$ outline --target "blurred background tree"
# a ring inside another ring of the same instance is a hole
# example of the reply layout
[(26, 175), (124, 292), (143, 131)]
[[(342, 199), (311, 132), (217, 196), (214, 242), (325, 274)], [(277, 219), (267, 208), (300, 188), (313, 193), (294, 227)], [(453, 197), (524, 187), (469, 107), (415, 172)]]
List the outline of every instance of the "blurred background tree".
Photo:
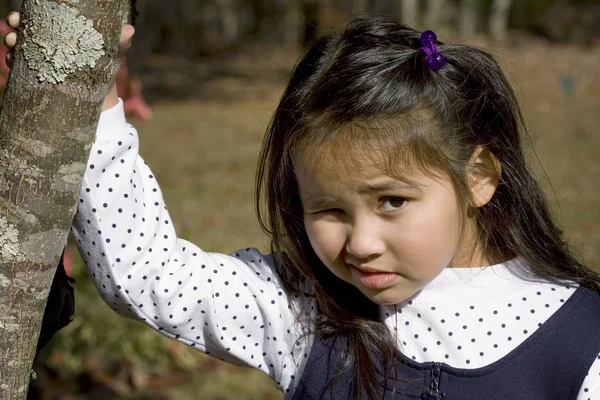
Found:
[[(261, 0), (179, 0), (166, 6), (162, 0), (138, 0), (140, 15), (137, 23), (136, 50), (137, 54), (162, 53), (183, 53), (193, 56), (203, 55), (207, 53), (228, 51), (249, 42), (264, 42), (294, 44), (307, 43), (306, 35), (313, 40), (316, 34), (353, 14), (371, 12), (388, 14), (396, 17), (399, 21), (418, 28), (426, 26), (433, 29), (442, 26), (449, 29), (458, 25), (463, 35), (486, 31), (496, 39), (503, 39), (509, 27), (528, 30), (558, 41), (570, 41), (585, 38), (597, 38), (600, 34), (597, 29), (599, 0), (527, 0), (523, 1), (503, 0)], [(5, 13), (20, 6), (20, 0), (2, 0), (0, 10)]]
[[(130, 74), (152, 107), (152, 121), (132, 120), (141, 133), (141, 152), (159, 179), (179, 236), (202, 246), (207, 251), (229, 252), (250, 245), (268, 250), (266, 240), (256, 223), (251, 202), (253, 173), (261, 137), (299, 54), (319, 35), (342, 25), (351, 15), (366, 13), (385, 14), (419, 29), (434, 29), (442, 41), (462, 41), (488, 48), (496, 55), (514, 83), (523, 105), (533, 144), (552, 186), (543, 180), (554, 203), (556, 215), (569, 238), (588, 265), (600, 271), (600, 208), (597, 201), (600, 178), (600, 135), (596, 134), (600, 121), (600, 84), (597, 73), (600, 60), (600, 0), (176, 0), (138, 0), (137, 32), (128, 58)], [(39, 378), (31, 386), (30, 399), (281, 399), (269, 379), (259, 373), (223, 364), (160, 335), (142, 324), (116, 315), (100, 298), (73, 250), (74, 264), (70, 274), (76, 278), (76, 312), (74, 321), (56, 336), (38, 357), (35, 368)], [(19, 0), (0, 0), (0, 14), (18, 7)]]

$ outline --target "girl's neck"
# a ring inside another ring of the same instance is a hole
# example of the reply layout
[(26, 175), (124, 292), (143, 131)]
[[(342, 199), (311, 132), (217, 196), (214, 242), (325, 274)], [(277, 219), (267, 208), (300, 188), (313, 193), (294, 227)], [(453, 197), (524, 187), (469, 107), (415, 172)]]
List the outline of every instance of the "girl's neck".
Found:
[(431, 302), (443, 301), (449, 298), (458, 299), (474, 299), (501, 298), (519, 286), (518, 282), (525, 282), (515, 271), (527, 271), (527, 263), (522, 257), (516, 257), (505, 262), (483, 266), (477, 266), (458, 268), (447, 268), (431, 282), (413, 296), (410, 300), (420, 299), (420, 301)]
[(514, 258), (514, 256), (507, 256), (501, 257), (487, 255), (479, 242), (479, 237), (474, 219), (469, 218), (463, 227), (462, 233), (457, 251), (448, 266), (448, 268), (465, 268), (484, 267), (504, 263)]
[(491, 258), (485, 255), (479, 251), (474, 251), (466, 255), (464, 255), (453, 258), (453, 259), (448, 266), (448, 268), (479, 268), (491, 266), (505, 263), (509, 261), (515, 257)]
[(461, 268), (484, 267), (499, 263), (489, 259), (484, 253), (479, 245), (470, 237), (467, 238), (469, 245), (463, 246), (459, 246), (462, 250), (457, 251), (453, 258), (448, 266), (450, 268)]

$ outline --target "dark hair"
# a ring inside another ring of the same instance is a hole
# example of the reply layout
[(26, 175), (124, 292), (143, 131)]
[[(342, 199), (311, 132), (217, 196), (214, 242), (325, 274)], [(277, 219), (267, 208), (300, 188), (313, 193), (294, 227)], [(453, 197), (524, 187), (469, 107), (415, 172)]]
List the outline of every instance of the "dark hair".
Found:
[[(313, 331), (317, 335), (344, 338), (350, 350), (344, 356), (344, 368), (350, 368), (356, 378), (357, 392), (381, 398), (381, 376), (373, 368), (377, 359), (385, 378), (393, 369), (396, 348), (394, 339), (380, 318), (377, 306), (351, 285), (335, 277), (321, 262), (310, 245), (303, 223), (303, 213), (292, 163), (294, 151), (318, 151), (324, 143), (341, 143), (353, 147), (353, 157), (363, 151), (379, 151), (392, 169), (397, 157), (408, 157), (413, 164), (432, 172), (441, 172), (452, 180), (459, 198), (466, 207), (473, 203), (467, 180), (467, 163), (478, 146), (486, 147), (501, 164), (502, 170), (499, 186), (489, 203), (474, 210), (479, 244), (488, 260), (506, 260), (516, 256), (524, 257), (530, 267), (528, 278), (556, 281), (569, 280), (600, 293), (600, 278), (572, 256), (561, 232), (552, 221), (544, 193), (528, 169), (522, 147), (522, 136), (526, 134), (521, 112), (511, 86), (495, 60), (485, 51), (464, 45), (438, 43), (439, 50), (447, 58), (447, 64), (436, 73), (428, 67), (423, 53), (419, 51), (420, 32), (381, 18), (355, 18), (342, 31), (319, 39), (301, 59), (295, 68), (266, 134), (257, 171), (257, 211), (262, 228), (270, 235), (277, 268), (287, 290), (316, 298), (318, 310)], [(297, 287), (300, 281), (306, 282), (312, 293), (301, 293)], [(359, 139), (372, 139), (373, 146), (353, 145)]]

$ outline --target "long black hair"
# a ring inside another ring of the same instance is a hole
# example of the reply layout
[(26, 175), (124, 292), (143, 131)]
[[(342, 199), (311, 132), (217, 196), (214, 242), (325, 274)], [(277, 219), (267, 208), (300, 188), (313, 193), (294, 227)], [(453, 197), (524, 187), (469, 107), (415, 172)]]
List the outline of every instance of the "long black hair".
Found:
[[(500, 183), (492, 199), (483, 208), (472, 207), (476, 223), (478, 244), (488, 260), (505, 260), (519, 255), (527, 261), (530, 278), (556, 281), (570, 280), (599, 292), (599, 277), (572, 256), (559, 228), (552, 221), (545, 195), (528, 168), (522, 145), (522, 138), (526, 133), (522, 115), (512, 88), (494, 58), (485, 51), (460, 44), (437, 44), (448, 63), (437, 73), (429, 68), (424, 54), (420, 50), (419, 32), (386, 19), (361, 17), (351, 20), (343, 31), (321, 38), (309, 49), (296, 66), (266, 134), (258, 167), (256, 192), (259, 221), (272, 240), (272, 250), (276, 257), (276, 268), (289, 292), (298, 292), (298, 281), (306, 281), (312, 290), (298, 295), (315, 296), (319, 311), (314, 322), (314, 335), (341, 337), (348, 343), (348, 351), (344, 356), (344, 367), (351, 369), (356, 378), (357, 392), (373, 398), (381, 397), (381, 381), (387, 372), (394, 370), (395, 340), (380, 318), (377, 306), (351, 285), (333, 276), (315, 254), (307, 237), (292, 159), (295, 151), (316, 151), (330, 143), (344, 143), (351, 148), (353, 157), (372, 152), (388, 152), (388, 162), (392, 167), (398, 156), (407, 156), (412, 163), (429, 171), (440, 171), (450, 178), (463, 205), (467, 207), (473, 202), (467, 179), (467, 163), (478, 146), (487, 148), (501, 165)], [(357, 138), (373, 139), (374, 146), (353, 146)], [(375, 360), (379, 360), (384, 376), (374, 371)], [(401, 123), (404, 129), (395, 129)]]

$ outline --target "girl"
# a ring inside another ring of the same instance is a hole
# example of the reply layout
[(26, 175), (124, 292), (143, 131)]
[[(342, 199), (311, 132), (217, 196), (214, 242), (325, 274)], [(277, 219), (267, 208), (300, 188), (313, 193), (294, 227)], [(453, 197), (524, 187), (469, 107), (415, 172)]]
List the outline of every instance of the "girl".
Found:
[(383, 19), (353, 19), (342, 32), (319, 39), (298, 63), (266, 134), (257, 179), (258, 219), (272, 239), (272, 254), (265, 255), (250, 247), (228, 255), (209, 253), (176, 236), (156, 180), (138, 154), (137, 131), (125, 122), (122, 103), (113, 92), (108, 94), (84, 181), (73, 231), (78, 247), (103, 298), (117, 313), (136, 318), (164, 334), (222, 360), (260, 369), (271, 377), (288, 399), (415, 399), (600, 399), (600, 279), (573, 258), (550, 216), (544, 195), (525, 164), (520, 136), (526, 132), (513, 91), (493, 58), (484, 51), (463, 45), (443, 45), (432, 32), (421, 33)]

